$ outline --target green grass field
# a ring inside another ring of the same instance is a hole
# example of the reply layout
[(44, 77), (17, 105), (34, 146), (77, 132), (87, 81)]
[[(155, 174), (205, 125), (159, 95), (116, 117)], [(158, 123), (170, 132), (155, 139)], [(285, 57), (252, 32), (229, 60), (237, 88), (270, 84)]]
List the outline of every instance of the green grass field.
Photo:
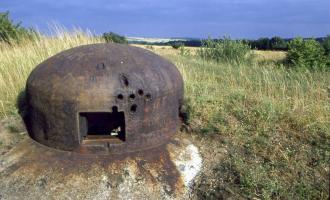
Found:
[[(201, 182), (195, 187), (204, 189), (199, 191), (199, 197), (209, 199), (216, 198), (223, 185), (238, 194), (243, 198), (278, 199), (327, 199), (329, 191), (330, 135), (330, 72), (316, 72), (288, 70), (275, 64), (275, 61), (285, 58), (285, 52), (257, 52), (257, 57), (253, 63), (236, 65), (206, 61), (202, 60), (195, 55), (181, 56), (179, 51), (168, 47), (158, 47), (151, 50), (174, 62), (184, 78), (186, 107), (190, 115), (189, 126), (186, 131), (199, 137), (216, 139), (220, 147), (226, 150), (221, 159), (208, 162), (213, 162), (212, 175), (217, 181), (215, 183)], [(14, 116), (18, 117), (16, 105), (16, 100), (19, 93), (24, 90), (26, 79), (33, 68), (47, 58), (63, 50), (83, 44), (103, 42), (101, 38), (95, 38), (85, 33), (78, 32), (74, 33), (60, 33), (58, 37), (50, 38), (43, 37), (39, 40), (25, 42), (11, 46), (0, 44), (0, 117), (5, 118)]]
[(216, 169), (219, 180), (229, 182), (249, 197), (259, 197), (263, 199), (326, 199), (328, 194), (329, 180), (330, 130), (329, 88), (330, 84), (330, 74), (288, 71), (271, 65), (264, 66), (256, 63), (248, 66), (233, 66), (224, 64), (208, 63), (195, 59), (171, 56), (170, 59), (176, 63), (184, 77), (186, 88), (186, 97), (191, 107), (191, 125), (193, 132), (207, 137), (213, 134), (220, 135), (219, 140), (228, 153), (224, 160), (218, 161), (220, 165)]

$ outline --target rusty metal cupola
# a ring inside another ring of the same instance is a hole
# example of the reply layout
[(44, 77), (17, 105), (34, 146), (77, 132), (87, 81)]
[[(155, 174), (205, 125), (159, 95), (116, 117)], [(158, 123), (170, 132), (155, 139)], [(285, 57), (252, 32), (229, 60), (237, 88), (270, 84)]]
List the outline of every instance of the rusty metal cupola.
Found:
[(183, 80), (178, 70), (172, 63), (149, 51), (140, 48), (118, 44), (93, 44), (73, 48), (62, 52), (46, 60), (34, 69), (28, 79), (26, 87), (27, 113), (25, 121), (30, 136), (39, 143), (57, 149), (88, 154), (119, 154), (139, 151), (157, 147), (168, 142), (173, 134), (177, 131), (179, 124), (179, 109), (183, 96)]

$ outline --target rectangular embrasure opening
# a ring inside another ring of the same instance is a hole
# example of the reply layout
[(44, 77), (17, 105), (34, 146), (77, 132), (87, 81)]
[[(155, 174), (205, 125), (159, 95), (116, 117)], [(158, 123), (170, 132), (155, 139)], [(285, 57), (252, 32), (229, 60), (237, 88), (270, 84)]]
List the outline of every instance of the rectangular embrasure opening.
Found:
[(119, 113), (117, 109), (113, 109), (113, 112), (83, 112), (79, 113), (79, 122), (80, 134), (83, 141), (103, 141), (114, 143), (123, 142), (126, 140), (125, 135), (125, 119), (124, 112), (120, 112)]

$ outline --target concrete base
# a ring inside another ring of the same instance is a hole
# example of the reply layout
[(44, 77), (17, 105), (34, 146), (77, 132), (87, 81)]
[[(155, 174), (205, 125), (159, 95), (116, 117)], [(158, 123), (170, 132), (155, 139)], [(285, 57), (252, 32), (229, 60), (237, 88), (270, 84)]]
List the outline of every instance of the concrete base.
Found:
[(26, 139), (0, 158), (0, 199), (99, 199), (189, 199), (191, 185), (196, 175), (200, 172), (202, 165), (202, 160), (198, 148), (188, 140), (179, 135), (168, 144), (156, 149), (151, 149), (146, 151), (122, 155), (103, 156), (89, 155), (83, 155), (75, 153), (55, 150), (39, 144), (28, 138)]

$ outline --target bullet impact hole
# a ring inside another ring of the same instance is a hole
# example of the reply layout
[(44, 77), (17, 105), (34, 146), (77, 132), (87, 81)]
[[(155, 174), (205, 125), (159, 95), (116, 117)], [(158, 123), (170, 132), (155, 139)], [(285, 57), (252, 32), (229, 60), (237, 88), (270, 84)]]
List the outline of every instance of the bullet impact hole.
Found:
[(104, 63), (100, 63), (96, 65), (96, 69), (101, 70), (101, 69), (105, 69), (105, 64)]
[(135, 99), (135, 95), (134, 94), (130, 94), (129, 98), (132, 100)]
[(133, 104), (130, 109), (130, 110), (132, 113), (136, 112), (137, 108), (137, 105), (135, 104)]
[(142, 89), (139, 89), (138, 92), (138, 93), (141, 97), (144, 93)]
[(117, 97), (117, 99), (122, 100), (124, 99), (122, 98), (124, 98), (122, 94), (118, 94)]

